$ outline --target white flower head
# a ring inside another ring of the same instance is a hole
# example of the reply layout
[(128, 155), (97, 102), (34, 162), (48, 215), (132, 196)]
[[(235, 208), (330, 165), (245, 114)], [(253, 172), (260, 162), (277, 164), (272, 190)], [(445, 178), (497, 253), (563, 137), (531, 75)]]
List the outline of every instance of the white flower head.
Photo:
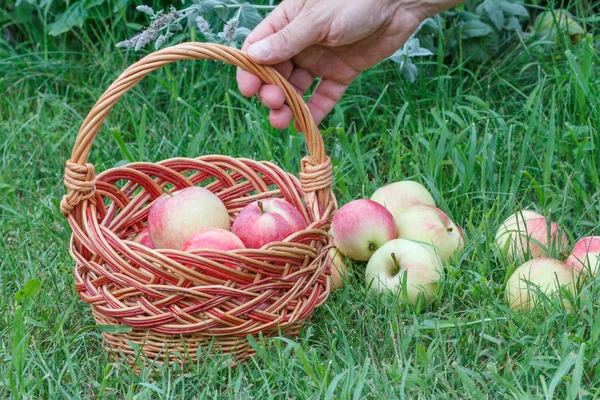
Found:
[(198, 16), (195, 22), (197, 27), (200, 32), (206, 34), (206, 33), (210, 33), (212, 32), (211, 28), (209, 24), (202, 16)]
[(140, 5), (136, 7), (137, 10), (146, 14), (150, 16), (154, 16), (155, 14), (154, 10), (150, 7), (146, 5)]
[(234, 41), (236, 36), (236, 34), (239, 24), (239, 22), (237, 18), (231, 18), (225, 25), (223, 29), (223, 31), (218, 34), (219, 38), (225, 41), (230, 42)]

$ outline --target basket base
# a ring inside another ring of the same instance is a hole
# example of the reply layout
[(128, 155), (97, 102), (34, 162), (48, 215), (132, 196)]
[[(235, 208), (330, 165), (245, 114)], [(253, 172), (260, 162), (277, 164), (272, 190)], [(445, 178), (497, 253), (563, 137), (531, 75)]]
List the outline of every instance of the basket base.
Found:
[[(166, 363), (170, 365), (177, 363), (184, 368), (186, 364), (199, 362), (199, 357), (205, 357), (217, 354), (231, 355), (231, 366), (245, 361), (256, 354), (246, 337), (234, 336), (215, 336), (205, 333), (198, 333), (175, 336), (156, 332), (149, 329), (132, 328), (129, 332), (102, 332), (104, 348), (108, 351), (111, 359), (135, 366), (141, 361), (144, 365), (157, 364), (162, 365)], [(302, 324), (297, 323), (282, 328), (269, 330), (260, 333), (263, 338), (275, 337), (283, 335), (290, 336), (298, 335)], [(98, 312), (92, 306), (92, 314), (97, 325), (121, 325), (114, 319)]]

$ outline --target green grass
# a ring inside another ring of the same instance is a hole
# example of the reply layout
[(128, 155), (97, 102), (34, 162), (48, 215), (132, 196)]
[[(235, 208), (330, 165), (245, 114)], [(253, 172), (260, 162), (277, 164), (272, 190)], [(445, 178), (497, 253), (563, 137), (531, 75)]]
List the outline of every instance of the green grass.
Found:
[[(58, 207), (63, 192), (62, 173), (77, 131), (88, 110), (118, 73), (140, 56), (121, 53), (111, 45), (124, 34), (112, 32), (97, 42), (84, 35), (80, 45), (61, 41), (41, 48), (0, 44), (0, 272), (0, 376), (12, 377), (20, 397), (40, 399), (85, 398), (145, 399), (220, 398), (337, 398), (341, 399), (426, 398), (599, 398), (600, 388), (600, 278), (586, 285), (568, 313), (555, 301), (531, 313), (517, 314), (508, 308), (503, 297), (504, 283), (516, 265), (506, 263), (494, 253), (491, 245), (497, 226), (516, 209), (532, 208), (549, 215), (566, 230), (571, 244), (584, 235), (600, 234), (600, 74), (600, 59), (590, 40), (548, 51), (540, 43), (520, 46), (492, 65), (447, 66), (433, 57), (426, 62), (429, 73), (411, 85), (399, 79), (393, 65), (385, 63), (363, 74), (322, 126), (327, 150), (334, 162), (335, 192), (340, 205), (356, 198), (369, 197), (377, 187), (396, 180), (414, 179), (425, 184), (443, 209), (464, 228), (469, 242), (455, 264), (448, 266), (439, 299), (421, 314), (402, 306), (392, 297), (368, 295), (363, 279), (364, 264), (352, 263), (350, 280), (319, 309), (299, 337), (272, 339), (266, 348), (258, 340), (256, 357), (232, 370), (226, 356), (206, 357), (183, 373), (175, 367), (144, 368), (139, 376), (122, 364), (108, 360), (87, 305), (75, 293), (68, 244), (70, 230)], [(186, 62), (164, 68), (141, 83), (113, 109), (92, 149), (90, 160), (99, 172), (129, 160), (156, 161), (175, 156), (193, 156), (215, 153), (269, 160), (296, 174), (306, 147), (296, 131), (279, 132), (269, 126), (267, 110), (237, 94), (233, 70), (208, 62)], [(41, 291), (24, 310), (25, 347), (13, 348), (14, 325), (19, 313), (14, 295), (34, 277), (41, 281)], [(0, 399), (13, 395), (9, 378), (0, 380)]]

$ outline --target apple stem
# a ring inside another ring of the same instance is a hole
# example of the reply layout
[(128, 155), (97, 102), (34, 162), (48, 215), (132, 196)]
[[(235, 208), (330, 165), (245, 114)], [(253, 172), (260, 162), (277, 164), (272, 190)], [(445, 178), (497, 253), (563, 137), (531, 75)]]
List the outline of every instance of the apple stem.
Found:
[(162, 191), (168, 195), (168, 196), (173, 197), (173, 195), (170, 190), (165, 187), (164, 188), (163, 186)]
[(262, 214), (264, 214), (264, 210), (263, 203), (260, 201), (258, 201), (257, 204)]
[(448, 232), (453, 232), (453, 228), (450, 227), (448, 228), (447, 229)]
[(392, 252), (391, 255), (392, 258), (394, 263), (395, 268), (394, 275), (398, 273), (401, 270), (400, 265), (398, 261), (394, 252)]

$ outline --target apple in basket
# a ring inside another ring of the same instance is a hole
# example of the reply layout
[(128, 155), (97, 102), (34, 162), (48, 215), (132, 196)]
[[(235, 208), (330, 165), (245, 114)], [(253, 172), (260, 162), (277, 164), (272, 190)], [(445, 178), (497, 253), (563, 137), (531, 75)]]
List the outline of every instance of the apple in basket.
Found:
[(423, 205), (418, 205), (409, 208), (396, 219), (396, 224), (398, 231), (398, 237), (415, 241), (423, 242), (432, 245), (434, 249), (439, 256), (442, 263), (445, 264), (451, 260), (454, 255), (462, 250), (464, 246), (464, 236), (462, 230), (449, 218), (447, 214), (435, 206)]
[(348, 202), (337, 211), (333, 219), (330, 231), (335, 246), (344, 254), (353, 259), (361, 261), (367, 261), (377, 249), (387, 242), (397, 237), (397, 231), (393, 216), (385, 207), (369, 199), (361, 199)]
[(425, 205), (436, 206), (435, 202), (429, 191), (421, 184), (417, 182), (408, 180), (391, 183), (376, 190), (371, 197), (371, 199), (387, 208), (396, 219), (405, 211), (410, 207), (417, 205)]
[(600, 236), (591, 236), (589, 237), (585, 237), (579, 240), (575, 245), (571, 253), (566, 262), (567, 266), (578, 272), (589, 274), (592, 276), (598, 275), (600, 271)]
[(246, 248), (258, 249), (271, 242), (281, 241), (293, 234), (306, 228), (307, 222), (300, 212), (291, 203), (279, 198), (269, 198), (249, 204), (242, 209), (235, 219), (232, 228), (232, 232), (241, 239)]
[(244, 249), (245, 247), (241, 239), (231, 232), (220, 228), (209, 228), (196, 233), (186, 240), (182, 247), (182, 251), (187, 251), (203, 249), (211, 249), (225, 251), (240, 249)]
[(144, 227), (133, 239), (133, 241), (141, 244), (151, 249), (155, 248), (151, 239), (149, 233), (148, 227)]
[(365, 274), (367, 287), (376, 292), (383, 292), (387, 291), (398, 292), (402, 301), (415, 306), (421, 293), (425, 301), (430, 301), (437, 291), (437, 285), (442, 278), (443, 268), (438, 257), (430, 246), (405, 239), (395, 239), (386, 243), (373, 254), (366, 267)]
[(148, 225), (150, 236), (156, 248), (181, 249), (186, 240), (195, 233), (210, 228), (219, 228), (230, 231), (230, 221), (228, 212), (222, 201), (214, 194), (205, 188), (194, 186), (183, 189), (172, 194), (166, 194), (157, 200), (152, 207), (148, 216)]

